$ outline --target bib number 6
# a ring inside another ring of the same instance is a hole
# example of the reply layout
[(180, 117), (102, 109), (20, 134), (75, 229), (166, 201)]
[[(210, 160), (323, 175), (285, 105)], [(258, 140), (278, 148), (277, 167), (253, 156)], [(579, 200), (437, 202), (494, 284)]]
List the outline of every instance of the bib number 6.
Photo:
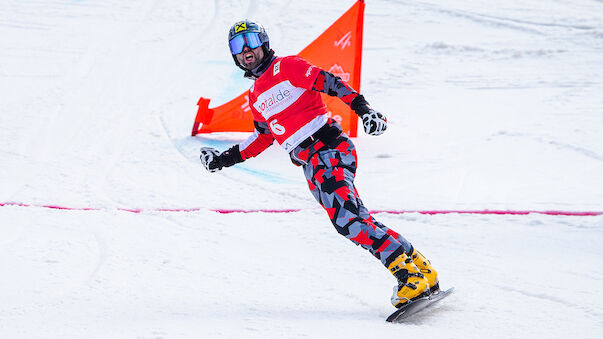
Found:
[(275, 135), (283, 135), (285, 132), (285, 127), (277, 123), (277, 120), (272, 120), (269, 125), (270, 127), (270, 128)]

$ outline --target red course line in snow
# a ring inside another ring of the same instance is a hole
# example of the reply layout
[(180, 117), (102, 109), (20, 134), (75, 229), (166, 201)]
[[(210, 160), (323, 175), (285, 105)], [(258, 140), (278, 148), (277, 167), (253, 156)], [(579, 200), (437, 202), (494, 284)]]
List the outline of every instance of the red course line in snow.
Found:
[(416, 213), (432, 215), (441, 214), (451, 214), (455, 213), (460, 214), (477, 214), (500, 215), (519, 215), (538, 214), (562, 216), (594, 216), (603, 215), (603, 212), (591, 211), (559, 211), (551, 210), (547, 211), (529, 210), (489, 210), (484, 210), (413, 210), (405, 210), (401, 211), (389, 210), (381, 210), (371, 211), (371, 213), (389, 213), (393, 214)]
[[(446, 214), (471, 214), (494, 215), (518, 215), (539, 214), (561, 216), (594, 216), (603, 215), (603, 211), (563, 211), (549, 210), (545, 211), (531, 210), (491, 210), (486, 209), (482, 210), (375, 210), (370, 212), (375, 214), (379, 213), (404, 214), (414, 213), (431, 215)], [(303, 211), (300, 209), (216, 209), (194, 208), (167, 208), (145, 209), (119, 208), (115, 210), (134, 213), (153, 212), (193, 212), (205, 210), (223, 214), (238, 213), (291, 213)], [(60, 210), (85, 211), (94, 211), (111, 210), (109, 209), (86, 207), (70, 207), (55, 205), (42, 205), (28, 204), (17, 202), (0, 202), (0, 206), (8, 206), (29, 207), (44, 208)]]
[(211, 211), (220, 213), (224, 214), (237, 213), (256, 213), (260, 212), (265, 213), (290, 213), (302, 211), (301, 209), (253, 209), (247, 210), (235, 209), (231, 210), (225, 209), (211, 209)]

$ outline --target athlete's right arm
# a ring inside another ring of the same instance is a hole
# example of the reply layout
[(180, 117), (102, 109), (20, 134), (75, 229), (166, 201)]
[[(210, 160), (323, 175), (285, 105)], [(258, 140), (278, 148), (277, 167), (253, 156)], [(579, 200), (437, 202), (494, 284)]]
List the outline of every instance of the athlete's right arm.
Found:
[(258, 155), (270, 146), (273, 142), (274, 138), (269, 128), (268, 123), (264, 121), (260, 122), (254, 120), (254, 125), (255, 129), (253, 134), (245, 141), (238, 145), (240, 154), (243, 161), (250, 158), (254, 157)]
[(266, 122), (260, 122), (254, 121), (255, 131), (249, 138), (240, 144), (235, 145), (221, 153), (215, 149), (210, 147), (204, 147), (199, 151), (201, 152), (200, 159), (205, 168), (210, 172), (215, 172), (225, 167), (229, 167), (244, 161), (249, 158), (254, 157), (258, 155), (272, 144), (274, 139), (270, 131)]

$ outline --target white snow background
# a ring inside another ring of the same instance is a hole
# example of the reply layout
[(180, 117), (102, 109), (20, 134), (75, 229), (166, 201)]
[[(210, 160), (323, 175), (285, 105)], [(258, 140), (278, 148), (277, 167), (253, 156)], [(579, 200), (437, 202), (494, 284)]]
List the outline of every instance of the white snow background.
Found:
[[(0, 202), (17, 202), (34, 206), (53, 205), (95, 210), (58, 210), (39, 207), (0, 206), (0, 338), (279, 338), (300, 337), (345, 338), (602, 338), (603, 330), (603, 216), (375, 214), (376, 218), (403, 234), (436, 265), (443, 288), (455, 286), (457, 292), (430, 311), (404, 324), (388, 324), (383, 319), (394, 310), (389, 301), (394, 279), (373, 256), (339, 236), (308, 191), (301, 169), (291, 165), (285, 152), (275, 145), (257, 158), (215, 174), (207, 173), (198, 162), (198, 147), (211, 145), (222, 150), (247, 138), (242, 133), (189, 137), (199, 96), (212, 97), (212, 106), (225, 102), (251, 86), (231, 60), (226, 41), (228, 29), (238, 19), (251, 18), (265, 24), (277, 55), (296, 54), (350, 7), (355, 1), (175, 1), (1, 0), (0, 5)], [(362, 90), (373, 107), (387, 115), (390, 127), (380, 138), (361, 134), (355, 141), (360, 159), (356, 183), (366, 206), (374, 210), (485, 209), (603, 211), (603, 0), (484, 1), (480, 0), (422, 1), (366, 0)], [(209, 209), (291, 209), (302, 209), (294, 213), (219, 214)], [(188, 212), (162, 212), (157, 209), (201, 209)], [(143, 209), (141, 214), (119, 209)]]

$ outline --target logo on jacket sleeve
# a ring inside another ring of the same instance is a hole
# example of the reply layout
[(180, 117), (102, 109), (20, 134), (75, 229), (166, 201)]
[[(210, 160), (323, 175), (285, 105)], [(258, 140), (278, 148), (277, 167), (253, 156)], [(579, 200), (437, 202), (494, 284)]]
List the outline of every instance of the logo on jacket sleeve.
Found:
[(313, 67), (314, 66), (309, 66), (309, 67), (306, 72), (305, 75), (307, 77), (309, 77), (311, 74)]

